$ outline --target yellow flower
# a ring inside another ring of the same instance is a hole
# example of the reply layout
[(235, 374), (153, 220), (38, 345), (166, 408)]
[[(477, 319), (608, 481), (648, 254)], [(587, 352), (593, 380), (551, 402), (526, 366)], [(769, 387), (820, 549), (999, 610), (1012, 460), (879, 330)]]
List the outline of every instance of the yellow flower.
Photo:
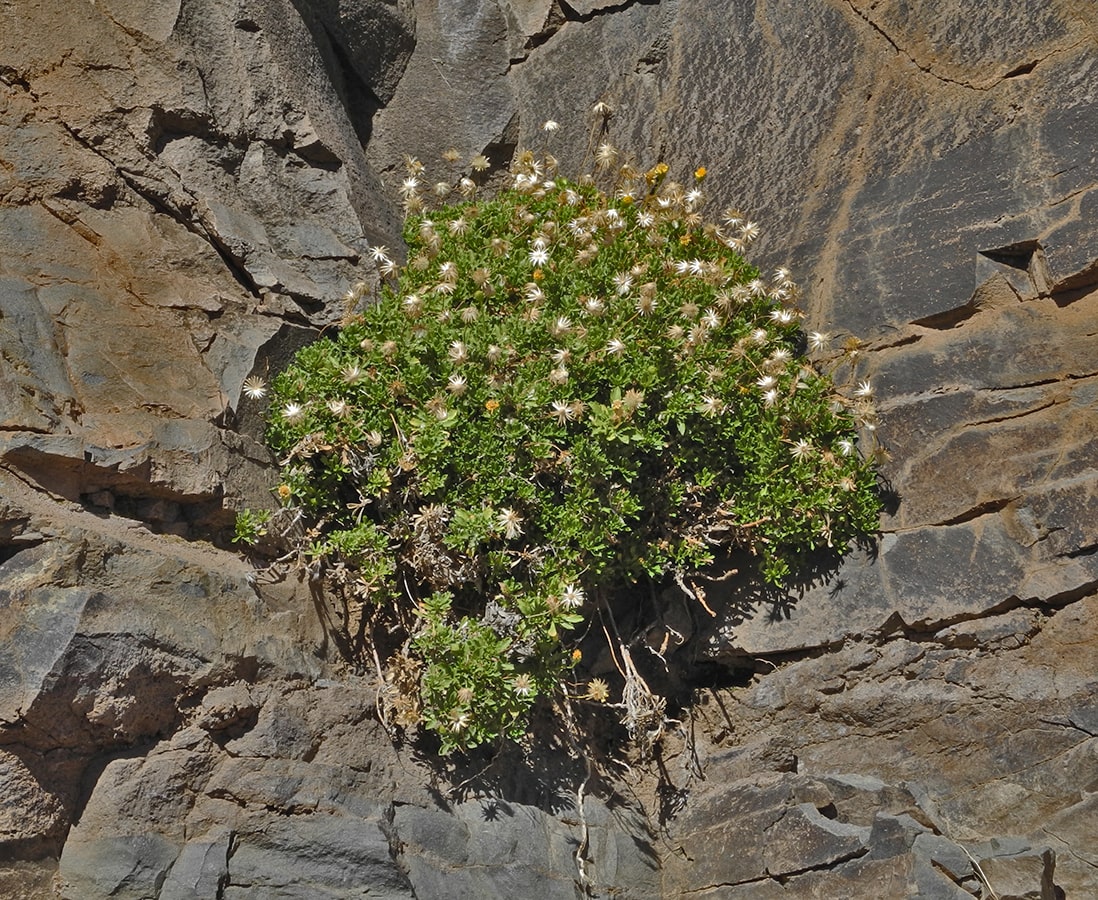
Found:
[(490, 399), (485, 402), (485, 409), (489, 414), (494, 413), (498, 410), (500, 405), (498, 401), (494, 399)]
[(645, 173), (645, 179), (650, 185), (656, 183), (660, 180), (667, 174), (669, 167), (666, 163), (661, 162)]
[(578, 664), (582, 659), (582, 652), (578, 648), (573, 650), (571, 656), (571, 660), (573, 665)]
[(283, 483), (278, 486), (277, 491), (280, 498), (284, 500), (288, 499), (292, 495), (292, 490), (289, 485)]
[(707, 170), (703, 165), (695, 170), (694, 175), (695, 179), (700, 180), (704, 179), (707, 174)]

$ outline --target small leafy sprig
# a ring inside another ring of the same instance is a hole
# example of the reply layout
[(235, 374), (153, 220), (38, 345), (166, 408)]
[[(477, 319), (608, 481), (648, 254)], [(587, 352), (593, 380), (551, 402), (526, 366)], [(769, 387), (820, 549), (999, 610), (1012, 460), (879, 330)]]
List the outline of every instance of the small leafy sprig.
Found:
[[(751, 550), (767, 580), (779, 583), (820, 546), (844, 553), (851, 541), (876, 530), (879, 507), (872, 464), (856, 451), (856, 425), (873, 425), (868, 383), (848, 400), (804, 354), (796, 287), (783, 269), (766, 280), (742, 255), (759, 227), (731, 209), (717, 225), (702, 219), (704, 169), (686, 185), (670, 181), (664, 163), (640, 172), (603, 145), (595, 163), (614, 173), (611, 186), (559, 177), (552, 159), (519, 154), (507, 188), (484, 200), (468, 176), (457, 182), (462, 199), (429, 209), (424, 169), (412, 159), (405, 182), (407, 265), (398, 265), (384, 247), (373, 251), (385, 281), (378, 299), (348, 321), (336, 337), (307, 346), (275, 381), (268, 439), (283, 461), (280, 500), (323, 523), (312, 530), (308, 556), (337, 566), (346, 587), (377, 608), (413, 608), (416, 623), (405, 649), (421, 663), (415, 703), (423, 725), (441, 736), (443, 752), (521, 733), (534, 698), (553, 691), (575, 661), (566, 639), (609, 591), (647, 576), (658, 579), (708, 566), (718, 546)], [(246, 517), (238, 530), (245, 538), (263, 525)], [(814, 332), (807, 343), (820, 350), (827, 337)]]

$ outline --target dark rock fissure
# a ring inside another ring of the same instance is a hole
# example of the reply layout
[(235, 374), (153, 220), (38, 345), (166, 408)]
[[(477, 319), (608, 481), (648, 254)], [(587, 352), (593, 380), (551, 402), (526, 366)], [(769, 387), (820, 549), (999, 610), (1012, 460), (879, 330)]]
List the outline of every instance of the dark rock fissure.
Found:
[(1020, 64), (1007, 72), (1003, 76), (1004, 79), (1014, 78), (1030, 74), (1037, 66), (1040, 60), (1033, 60), (1028, 62)]
[(141, 522), (154, 533), (171, 533), (191, 539), (206, 539), (217, 545), (227, 546), (226, 530), (235, 522), (235, 512), (225, 508), (222, 494), (216, 491), (209, 494), (185, 494), (172, 489), (170, 485), (158, 485), (148, 480), (149, 460), (143, 468), (119, 472), (117, 467), (97, 465), (92, 461), (90, 451), (86, 451), (83, 462), (29, 448), (19, 448), (6, 453), (3, 458), (8, 467), (16, 469), (39, 489), (56, 494), (81, 505), (86, 510), (100, 517), (115, 515)]
[(12, 538), (5, 542), (0, 541), (0, 566), (12, 559), (20, 553), (34, 548), (44, 543), (45, 538)]
[(894, 51), (924, 73), (943, 83), (977, 91), (983, 89), (970, 83), (945, 76), (937, 72), (929, 65), (921, 62), (907, 50), (900, 45), (892, 36), (865, 12), (858, 8), (852, 0), (845, 0), (851, 10), (891, 47)]
[(1033, 257), (1039, 246), (1037, 240), (1027, 240), (1014, 243), (1004, 247), (982, 250), (978, 251), (980, 255), (1000, 264), (1024, 271), (1028, 271), (1031, 265)]
[(555, 0), (568, 22), (586, 23), (604, 16), (611, 16), (625, 11), (635, 6), (652, 6), (659, 5), (663, 0), (623, 0), (617, 3), (609, 2), (604, 5), (589, 0), (584, 4), (592, 7), (586, 12), (581, 12), (565, 0)]

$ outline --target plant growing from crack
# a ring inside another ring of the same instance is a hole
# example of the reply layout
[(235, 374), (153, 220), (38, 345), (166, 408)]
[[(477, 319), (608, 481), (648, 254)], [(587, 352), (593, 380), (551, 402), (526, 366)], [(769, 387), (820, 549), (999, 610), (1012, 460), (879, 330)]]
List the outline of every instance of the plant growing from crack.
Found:
[[(595, 152), (597, 175), (572, 182), (558, 174), (554, 159), (519, 153), (506, 188), (484, 199), (470, 176), (457, 181), (458, 200), (429, 207), (430, 194), (452, 195), (449, 181), (431, 189), (420, 163), (411, 159), (403, 185), (408, 263), (399, 266), (385, 247), (373, 251), (385, 281), (379, 295), (338, 332), (303, 349), (273, 384), (268, 439), (283, 463), (278, 495), (284, 511), (312, 523), (299, 545), (309, 565), (404, 643), (388, 660), (384, 716), (402, 726), (422, 725), (438, 735), (444, 753), (523, 733), (535, 699), (564, 692), (567, 700), (606, 701), (607, 683), (578, 678), (574, 637), (610, 591), (645, 578), (676, 578), (708, 566), (721, 546), (753, 552), (766, 579), (779, 583), (819, 547), (845, 552), (851, 541), (876, 531), (879, 508), (872, 465), (856, 450), (856, 424), (873, 425), (868, 383), (849, 399), (804, 355), (796, 288), (783, 269), (767, 280), (742, 255), (759, 228), (733, 209), (716, 225), (702, 218), (704, 170), (677, 184), (663, 163), (641, 172), (604, 144)], [(634, 734), (658, 727), (662, 708), (620, 645), (615, 654), (624, 682), (621, 704)], [(254, 513), (240, 515), (238, 537), (251, 542), (273, 524)], [(826, 336), (812, 333), (809, 346), (821, 348)]]

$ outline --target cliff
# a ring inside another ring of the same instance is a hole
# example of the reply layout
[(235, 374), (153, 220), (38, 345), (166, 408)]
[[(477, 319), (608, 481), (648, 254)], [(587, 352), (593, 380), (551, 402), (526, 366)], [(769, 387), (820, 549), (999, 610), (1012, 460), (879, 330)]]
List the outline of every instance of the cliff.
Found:
[[(972, 2), (601, 0), (103, 0), (79, 5), (43, 0), (0, 5), (0, 784), (0, 893), (14, 898), (527, 897), (972, 897), (1081, 898), (1098, 894), (1098, 515), (1098, 24), (1087, 0)], [(399, 243), (395, 190), (404, 153), (432, 161), (450, 145), (504, 167), (516, 147), (543, 143), (542, 121), (562, 122), (551, 149), (569, 170), (589, 151), (589, 110), (599, 100), (613, 107), (606, 137), (645, 160), (710, 169), (710, 210), (736, 204), (765, 226), (754, 255), (763, 266), (789, 265), (804, 288), (809, 327), (858, 335), (877, 394), (890, 500), (877, 548), (850, 557), (836, 574), (780, 600), (726, 597), (715, 618), (694, 607), (670, 625), (691, 633), (678, 658), (699, 684), (657, 759), (603, 777), (550, 743), (443, 770), (389, 738), (374, 716), (377, 677), (345, 660), (333, 602), (314, 584), (263, 579), (226, 544), (235, 508), (268, 503), (275, 464), (261, 443), (263, 402), (241, 396), (245, 377), (279, 370), (293, 351), (339, 319), (348, 287), (371, 274), (367, 246)]]

